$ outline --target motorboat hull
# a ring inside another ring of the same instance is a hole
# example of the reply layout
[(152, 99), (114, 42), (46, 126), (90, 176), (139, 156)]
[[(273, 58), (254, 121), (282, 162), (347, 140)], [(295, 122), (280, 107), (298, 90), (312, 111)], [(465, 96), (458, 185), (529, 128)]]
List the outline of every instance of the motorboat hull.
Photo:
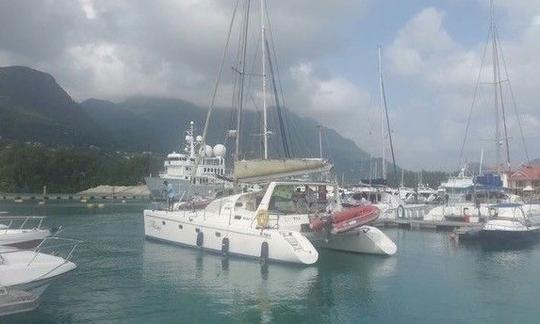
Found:
[(479, 231), (479, 238), (483, 240), (499, 242), (512, 242), (535, 241), (540, 241), (540, 227), (536, 227), (525, 230), (518, 230), (514, 231), (502, 230), (489, 230), (483, 229)]
[(318, 252), (304, 235), (294, 231), (283, 231), (271, 229), (260, 229), (236, 226), (230, 226), (226, 223), (212, 222), (205, 220), (203, 216), (196, 216), (180, 211), (144, 210), (145, 236), (148, 238), (222, 254), (284, 262), (306, 264), (314, 264), (318, 258)]
[(376, 227), (368, 226), (363, 226), (347, 232), (336, 234), (328, 233), (324, 231), (318, 232), (313, 232), (307, 236), (310, 240), (317, 248), (321, 248), (354, 253), (385, 255), (394, 255), (397, 251), (397, 246), (390, 238)]
[(4, 229), (0, 231), (0, 245), (5, 246), (10, 246), (25, 249), (33, 248), (39, 245), (43, 240), (51, 235), (51, 231), (47, 229)]

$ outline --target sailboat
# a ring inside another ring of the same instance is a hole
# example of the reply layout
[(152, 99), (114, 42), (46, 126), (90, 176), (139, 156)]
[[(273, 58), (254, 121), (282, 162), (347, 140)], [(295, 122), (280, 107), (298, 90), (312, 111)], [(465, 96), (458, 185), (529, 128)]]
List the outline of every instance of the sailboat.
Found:
[(406, 211), (406, 202), (401, 198), (399, 190), (397, 191), (387, 186), (387, 164), (386, 160), (387, 140), (391, 153), (393, 168), (393, 176), (397, 177), (397, 169), (389, 117), (385, 85), (383, 75), (382, 46), (378, 46), (377, 50), (378, 58), (378, 78), (380, 119), (381, 141), (381, 170), (380, 174), (376, 174), (375, 179), (370, 179), (362, 180), (359, 184), (349, 187), (345, 194), (345, 204), (349, 206), (361, 204), (366, 202), (377, 207), (381, 210), (381, 219), (394, 219), (397, 217), (405, 217)]
[[(262, 139), (263, 153), (260, 159), (241, 160), (240, 144), (244, 99), (245, 58), (250, 1), (245, 0), (242, 33), (241, 64), (237, 70), (240, 76), (236, 129), (230, 132), (235, 136), (234, 182), (243, 188), (242, 192), (213, 200), (202, 210), (144, 210), (145, 235), (149, 238), (188, 246), (226, 255), (233, 255), (275, 261), (305, 264), (314, 264), (319, 258), (317, 247), (353, 252), (391, 255), (397, 251), (395, 244), (381, 231), (364, 223), (362, 215), (355, 214), (343, 221), (360, 221), (349, 224), (348, 230), (342, 231), (332, 221), (333, 215), (341, 211), (337, 186), (327, 182), (313, 182), (289, 178), (329, 171), (332, 167), (329, 162), (321, 158), (291, 158), (287, 152), (284, 159), (270, 159), (269, 148), (269, 138), (271, 131), (268, 126), (266, 91), (267, 66), (272, 67), (268, 48), (266, 25), (267, 18), (265, 0), (260, 0), (260, 18), (262, 97)], [(213, 108), (213, 103), (218, 86), (216, 85), (208, 113), (201, 143), (205, 143), (207, 129)], [(314, 220), (331, 220), (315, 229)], [(231, 23), (232, 27), (236, 11), (236, 6)], [(217, 74), (219, 82), (222, 67)]]
[[(509, 82), (508, 74), (504, 66), (505, 78), (502, 78), (501, 60), (504, 64), (501, 45), (499, 40), (493, 0), (490, 0), (490, 21), (489, 36), (492, 53), (493, 79), (491, 83), (493, 87), (493, 105), (495, 121), (494, 130), (496, 163), (494, 173), (480, 174), (476, 176), (468, 175), (466, 167), (462, 168), (457, 177), (452, 177), (446, 182), (441, 185), (445, 193), (446, 204), (432, 209), (425, 219), (430, 220), (442, 220), (447, 219), (478, 223), (483, 222), (481, 230), (482, 236), (504, 237), (506, 232), (511, 233), (512, 238), (518, 233), (537, 232), (536, 224), (532, 220), (534, 215), (540, 215), (540, 205), (524, 204), (520, 197), (509, 193), (504, 186), (511, 167), (509, 140), (502, 83)], [(463, 156), (463, 150), (467, 137), (468, 123), (461, 150), (461, 156)], [(519, 206), (524, 215), (520, 216), (514, 210)], [(502, 162), (503, 145), (505, 155), (504, 164)], [(477, 82), (477, 90), (480, 83), (480, 75)], [(473, 106), (477, 96), (476, 92), (473, 101)], [(482, 150), (481, 163), (483, 159), (483, 151)]]

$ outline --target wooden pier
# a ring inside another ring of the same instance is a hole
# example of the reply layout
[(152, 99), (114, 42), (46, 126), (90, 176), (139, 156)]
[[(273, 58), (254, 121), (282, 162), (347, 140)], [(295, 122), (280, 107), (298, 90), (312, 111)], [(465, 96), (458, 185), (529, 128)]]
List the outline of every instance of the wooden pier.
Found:
[(425, 230), (446, 231), (453, 231), (457, 229), (464, 228), (469, 228), (469, 229), (482, 227), (482, 223), (475, 223), (456, 221), (432, 221), (417, 219), (389, 219), (387, 220), (379, 220), (373, 225), (379, 227), (395, 227), (409, 229)]

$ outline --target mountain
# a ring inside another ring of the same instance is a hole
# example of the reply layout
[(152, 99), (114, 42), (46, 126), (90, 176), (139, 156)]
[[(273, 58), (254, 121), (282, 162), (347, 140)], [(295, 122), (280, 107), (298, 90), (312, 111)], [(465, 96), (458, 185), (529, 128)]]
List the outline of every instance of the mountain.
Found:
[(104, 144), (102, 137), (103, 133), (101, 129), (59, 85), (51, 75), (23, 66), (0, 67), (0, 136), (23, 141), (34, 141), (48, 144), (97, 145)]
[[(197, 135), (202, 133), (207, 109), (183, 100), (151, 97), (131, 97), (120, 103), (116, 103), (95, 99), (90, 99), (81, 103), (81, 107), (93, 120), (104, 128), (125, 147), (138, 151), (151, 151), (165, 153), (175, 150), (180, 150), (183, 143), (183, 136), (188, 127), (190, 121), (194, 121)], [(339, 135), (335, 130), (324, 128), (323, 147), (325, 156), (331, 159), (340, 175), (344, 173), (349, 180), (360, 178), (359, 169), (359, 161), (367, 159), (368, 154), (359, 148), (354, 142)], [(318, 122), (310, 118), (301, 117), (287, 110), (287, 123), (290, 131), (291, 145), (294, 156), (310, 157), (319, 156)], [(244, 158), (261, 157), (261, 137), (256, 135), (261, 132), (259, 128), (260, 123), (258, 114), (254, 111), (246, 111), (243, 115), (243, 135), (242, 150)], [(233, 140), (226, 136), (226, 130), (234, 128), (231, 109), (222, 108), (214, 110), (209, 128), (208, 143), (212, 144), (225, 143), (230, 153), (234, 149)], [(279, 135), (275, 132), (270, 139), (270, 156), (283, 157), (283, 152)], [(271, 129), (276, 129), (277, 121), (270, 121)]]
[[(47, 145), (85, 147), (92, 145), (108, 150), (137, 152), (150, 151), (162, 154), (182, 149), (184, 133), (190, 121), (194, 121), (198, 134), (202, 133), (207, 109), (186, 101), (178, 99), (147, 97), (132, 97), (118, 103), (95, 99), (90, 99), (78, 104), (56, 81), (52, 75), (24, 66), (0, 67), (0, 138), (25, 142), (39, 142)], [(335, 130), (324, 128), (323, 147), (325, 156), (333, 161), (338, 174), (344, 174), (350, 180), (359, 178), (360, 161), (367, 159), (368, 155), (352, 141), (339, 135)], [(313, 119), (299, 116), (289, 110), (285, 110), (287, 128), (294, 156), (311, 157), (319, 155), (318, 122)], [(260, 113), (248, 110), (243, 116), (242, 145), (243, 158), (252, 158), (261, 156)], [(225, 143), (231, 153), (233, 148), (233, 139), (226, 137), (226, 130), (235, 128), (232, 110), (225, 108), (215, 109), (209, 129), (208, 142), (213, 144)], [(269, 121), (270, 129), (275, 130), (269, 141), (270, 155), (274, 157), (283, 157), (283, 151), (275, 110)]]

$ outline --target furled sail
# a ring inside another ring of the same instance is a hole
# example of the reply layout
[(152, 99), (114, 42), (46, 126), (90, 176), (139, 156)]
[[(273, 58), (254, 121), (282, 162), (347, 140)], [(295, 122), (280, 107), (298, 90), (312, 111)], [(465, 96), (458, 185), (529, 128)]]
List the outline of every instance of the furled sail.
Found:
[(255, 181), (260, 181), (285, 177), (295, 176), (320, 172), (325, 172), (330, 170), (333, 166), (326, 160), (318, 158), (297, 158), (295, 159), (277, 159), (255, 160), (249, 160), (235, 161), (234, 168), (234, 177), (236, 181), (248, 182)]

